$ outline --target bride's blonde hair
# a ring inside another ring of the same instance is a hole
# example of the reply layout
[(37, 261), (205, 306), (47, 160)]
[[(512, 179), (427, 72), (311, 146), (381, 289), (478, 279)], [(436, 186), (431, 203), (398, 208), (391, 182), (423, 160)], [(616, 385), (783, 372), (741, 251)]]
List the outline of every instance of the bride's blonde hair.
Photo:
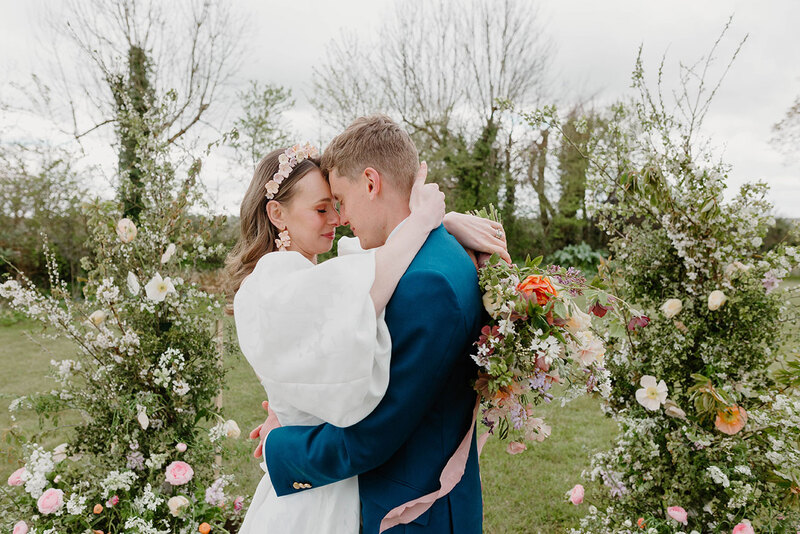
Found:
[[(275, 240), (280, 232), (268, 218), (266, 206), (270, 200), (266, 198), (266, 185), (279, 170), (279, 157), (287, 148), (279, 148), (267, 154), (257, 165), (252, 179), (240, 206), (240, 235), (236, 244), (228, 255), (226, 261), (225, 291), (230, 303), (245, 277), (251, 273), (259, 259), (265, 254), (276, 250)], [(320, 168), (318, 159), (304, 159), (297, 164), (286, 179), (281, 183), (278, 191), (272, 200), (285, 204), (290, 203), (296, 191), (296, 183), (310, 171)]]

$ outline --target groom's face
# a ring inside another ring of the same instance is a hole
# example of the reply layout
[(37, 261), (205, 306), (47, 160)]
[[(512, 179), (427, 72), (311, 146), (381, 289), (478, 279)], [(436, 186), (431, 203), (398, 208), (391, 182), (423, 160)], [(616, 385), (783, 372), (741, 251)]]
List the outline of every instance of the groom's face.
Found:
[(340, 224), (349, 225), (354, 235), (359, 238), (360, 245), (366, 250), (384, 245), (385, 237), (381, 233), (380, 214), (377, 209), (377, 202), (375, 196), (372, 192), (368, 180), (363, 176), (353, 178), (342, 175), (334, 168), (329, 171), (329, 181), (333, 197), (339, 203)]

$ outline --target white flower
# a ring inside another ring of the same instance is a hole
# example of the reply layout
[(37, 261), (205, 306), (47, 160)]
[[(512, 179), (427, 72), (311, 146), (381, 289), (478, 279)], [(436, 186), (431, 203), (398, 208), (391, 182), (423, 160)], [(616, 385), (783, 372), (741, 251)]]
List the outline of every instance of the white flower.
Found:
[(723, 292), (719, 290), (715, 290), (710, 293), (708, 297), (708, 306), (709, 310), (714, 311), (718, 310), (727, 300), (727, 298)]
[(119, 239), (124, 243), (129, 243), (134, 240), (138, 232), (136, 226), (133, 221), (127, 218), (121, 218), (118, 223), (116, 229)]
[(677, 315), (682, 311), (682, 300), (673, 298), (664, 302), (660, 309), (667, 319), (671, 319)]
[(95, 310), (89, 317), (89, 321), (95, 326), (99, 326), (107, 319), (107, 315), (104, 311), (100, 310)]
[(492, 318), (496, 319), (499, 317), (502, 304), (492, 291), (487, 291), (483, 297), (483, 304), (487, 312)]
[(225, 433), (226, 437), (236, 439), (240, 437), (241, 432), (236, 421), (231, 419), (226, 421), (223, 428)]
[(190, 502), (186, 497), (181, 495), (177, 495), (170, 498), (167, 503), (171, 516), (178, 517), (181, 513), (181, 509), (189, 504)]
[(746, 265), (739, 261), (735, 261), (725, 267), (724, 273), (727, 278), (730, 278), (735, 272), (740, 271), (748, 271), (751, 267), (750, 265)]
[(591, 316), (583, 312), (576, 307), (573, 314), (570, 317), (566, 325), (567, 330), (574, 334), (578, 334), (580, 332), (588, 330), (591, 325)]
[(129, 271), (127, 275), (127, 279), (126, 279), (128, 291), (135, 296), (139, 294), (140, 290), (140, 285), (138, 279), (135, 274)]
[(168, 277), (162, 279), (160, 274), (157, 272), (145, 287), (145, 290), (147, 298), (156, 302), (162, 302), (168, 293), (177, 293), (170, 278)]
[(655, 411), (659, 409), (662, 404), (666, 402), (668, 390), (664, 379), (657, 383), (657, 379), (649, 375), (644, 375), (639, 382), (642, 388), (637, 390), (635, 395), (638, 402), (647, 409)]
[(160, 260), (162, 264), (166, 264), (171, 258), (175, 252), (176, 248), (175, 244), (171, 243), (167, 246), (167, 247), (165, 251), (162, 255)]
[(758, 248), (762, 246), (763, 241), (761, 237), (756, 237), (752, 238), (751, 243), (753, 247)]
[(173, 384), (173, 391), (179, 396), (184, 396), (189, 392), (190, 388), (189, 384), (185, 381), (181, 380), (176, 380)]
[(665, 403), (665, 414), (670, 417), (681, 419), (685, 419), (686, 415), (684, 411), (672, 400), (667, 400)]
[(150, 423), (149, 418), (146, 412), (146, 407), (141, 405), (137, 405), (137, 419), (142, 429), (146, 431)]
[(52, 458), (54, 462), (58, 463), (64, 460), (67, 456), (66, 452), (68, 445), (67, 443), (62, 443), (53, 449), (53, 454)]

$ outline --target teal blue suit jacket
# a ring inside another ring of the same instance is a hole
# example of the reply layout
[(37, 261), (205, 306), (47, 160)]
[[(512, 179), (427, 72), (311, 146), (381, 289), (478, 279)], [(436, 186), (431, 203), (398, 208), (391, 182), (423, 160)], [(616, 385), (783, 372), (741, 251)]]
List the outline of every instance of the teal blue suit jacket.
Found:
[[(474, 265), (456, 240), (442, 226), (433, 231), (400, 281), (386, 309), (386, 321), (392, 337), (392, 356), (389, 385), (384, 398), (371, 414), (353, 426), (342, 429), (329, 424), (312, 427), (290, 426), (273, 430), (264, 444), (264, 455), (274, 489), (279, 496), (303, 491), (358, 475), (364, 534), (377, 534), (381, 519), (392, 508), (438, 489), (440, 472), (469, 429), (476, 396), (470, 384), (477, 370), (470, 357), (472, 345), (478, 337), (483, 317), (483, 307)], [(470, 534), (482, 532), (482, 501), (476, 445), (474, 436), (464, 477), (448, 496), (440, 499), (424, 514), (413, 522), (386, 531), (394, 534), (419, 532)]]

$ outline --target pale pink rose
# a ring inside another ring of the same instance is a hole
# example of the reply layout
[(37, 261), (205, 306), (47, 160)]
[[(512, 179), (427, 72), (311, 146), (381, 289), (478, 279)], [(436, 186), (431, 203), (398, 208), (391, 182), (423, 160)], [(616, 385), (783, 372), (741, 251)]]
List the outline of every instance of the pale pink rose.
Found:
[(187, 483), (193, 478), (193, 470), (191, 466), (185, 462), (181, 461), (174, 461), (168, 465), (165, 472), (166, 476), (166, 481), (172, 485), (182, 485)]
[(520, 442), (510, 442), (507, 447), (506, 452), (511, 455), (515, 455), (521, 453), (527, 449), (526, 445)]
[(186, 451), (187, 449), (187, 444), (182, 442), (179, 442), (176, 446), (176, 450), (181, 453)]
[(577, 505), (581, 504), (583, 501), (585, 492), (584, 488), (581, 484), (577, 484), (570, 490), (569, 495), (570, 495), (569, 499), (572, 504)]
[(8, 486), (20, 486), (24, 484), (24, 480), (21, 478), (26, 471), (25, 467), (23, 467), (18, 469), (11, 474), (8, 479)]
[(243, 504), (244, 498), (241, 496), (239, 496), (234, 499), (233, 506), (235, 511), (238, 512), (242, 510), (243, 508)]
[(29, 530), (28, 526), (27, 525), (24, 521), (19, 521), (14, 525), (13, 529), (12, 534), (27, 534)]
[(668, 516), (673, 519), (682, 524), (686, 525), (688, 524), (687, 513), (682, 507), (676, 506), (667, 508), (667, 512)]
[(733, 530), (733, 534), (755, 534), (755, 532), (751, 525), (746, 523), (740, 523), (735, 526)]
[(37, 506), (40, 513), (47, 515), (54, 513), (63, 507), (64, 503), (63, 498), (64, 493), (61, 489), (50, 488), (43, 493), (39, 498), (37, 502)]

